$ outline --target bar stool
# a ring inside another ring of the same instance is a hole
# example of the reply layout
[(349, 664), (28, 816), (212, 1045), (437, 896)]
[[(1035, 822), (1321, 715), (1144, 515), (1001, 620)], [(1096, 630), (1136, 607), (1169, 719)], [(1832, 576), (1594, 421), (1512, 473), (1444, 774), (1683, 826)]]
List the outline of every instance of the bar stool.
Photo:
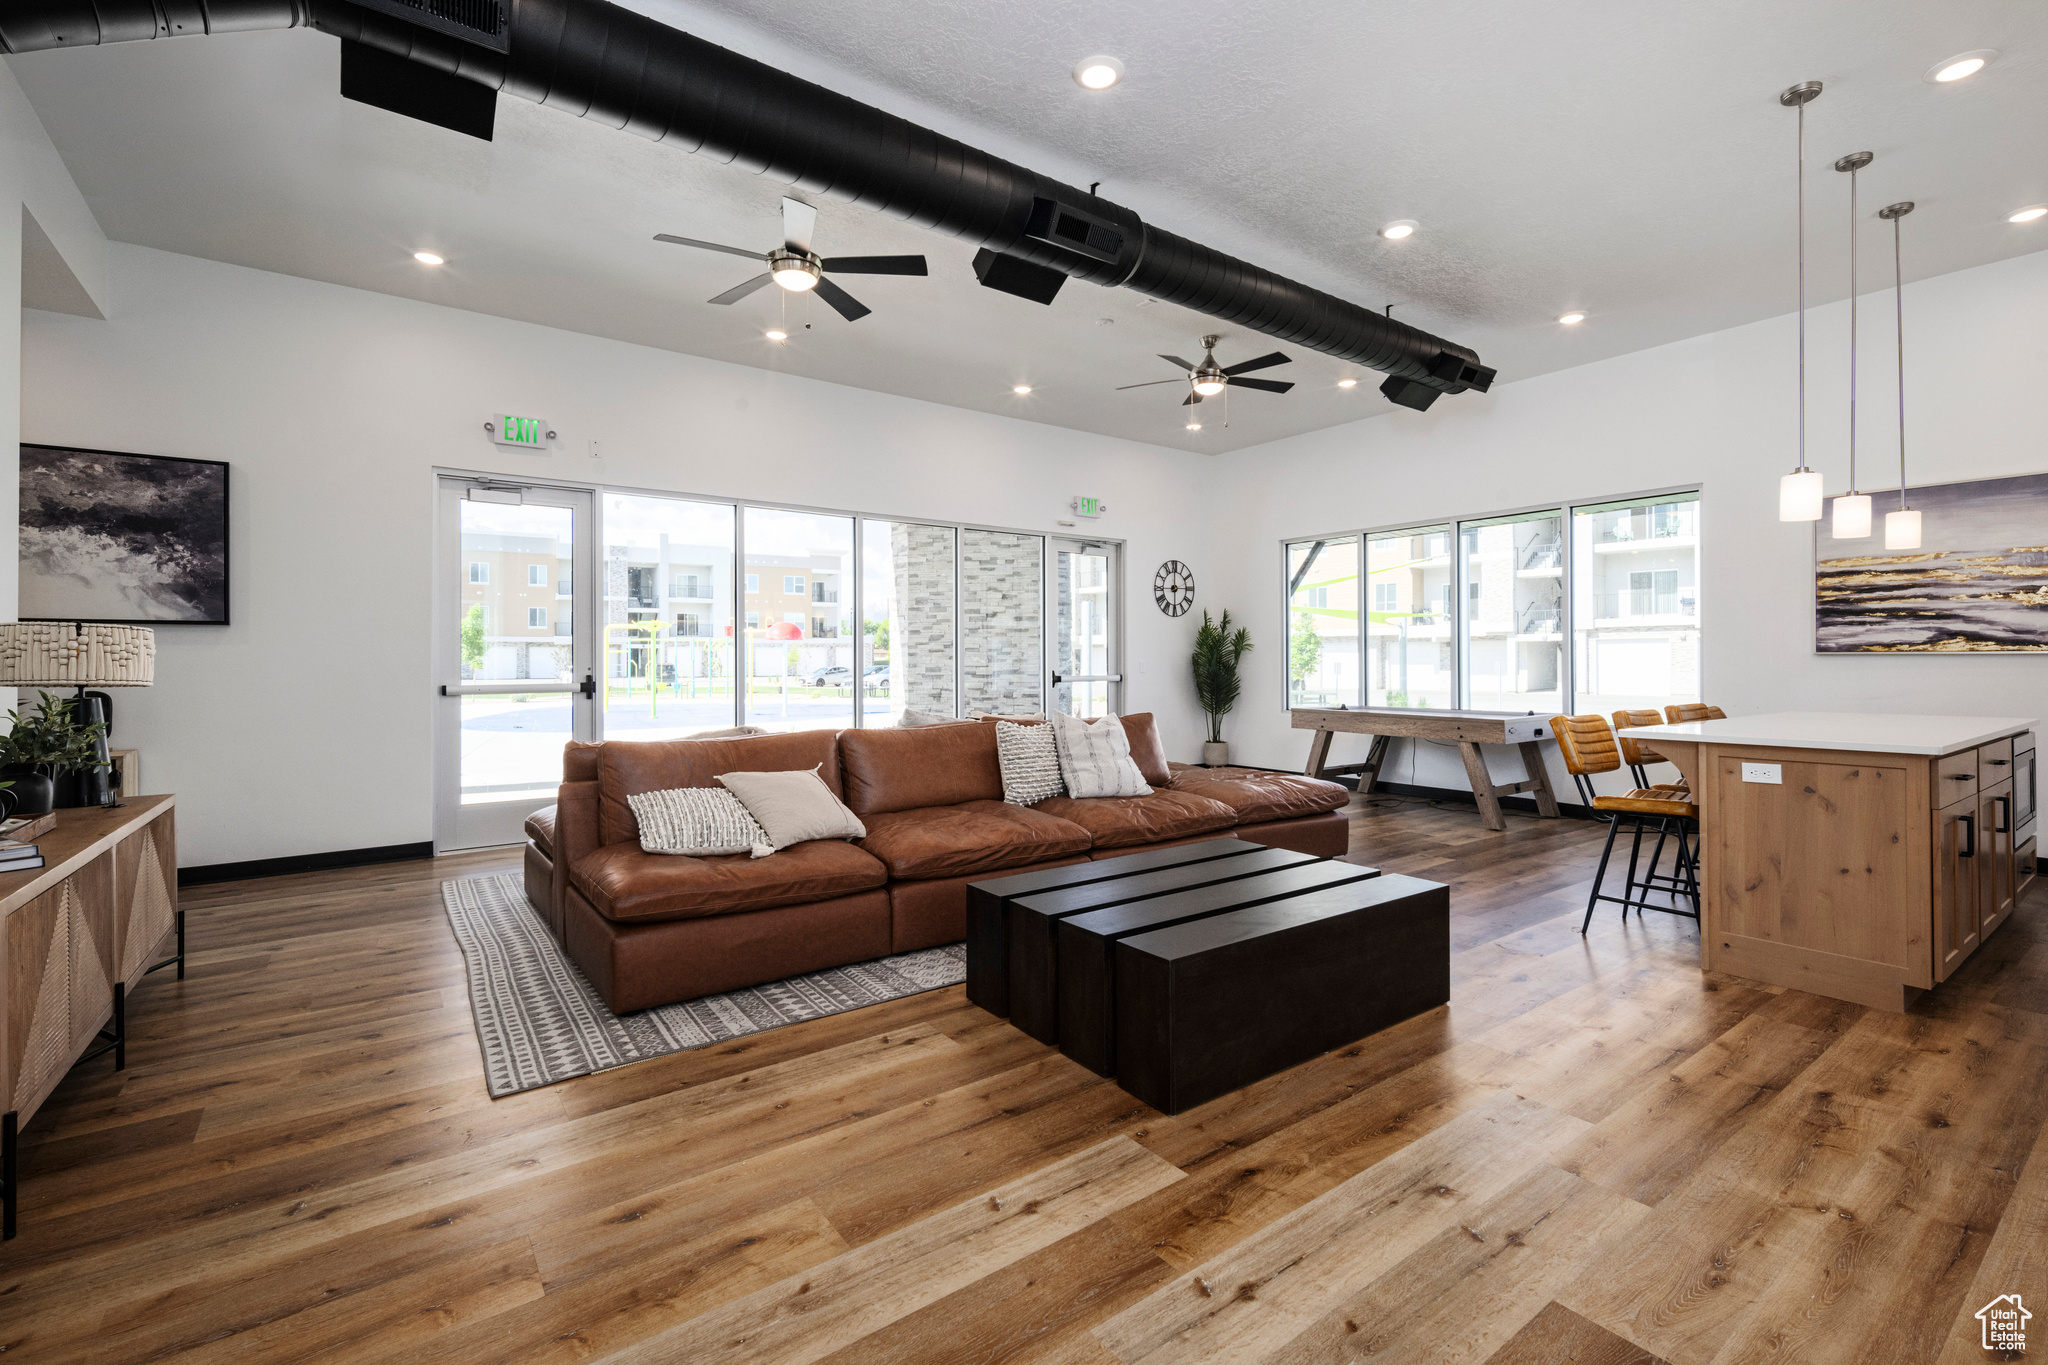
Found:
[(1726, 719), (1725, 713), (1721, 708), (1698, 703), (1668, 705), (1665, 709), (1666, 723), (1676, 724), (1686, 722), (1720, 719)]
[[(1652, 784), (1646, 770), (1650, 764), (1669, 761), (1648, 744), (1619, 734), (1624, 729), (1665, 724), (1665, 719), (1656, 709), (1617, 710), (1611, 717), (1620, 754), (1640, 790), (1678, 801), (1690, 801), (1689, 788), (1682, 774), (1676, 783)], [(1670, 875), (1658, 873), (1664, 848), (1676, 822), (1667, 819), (1661, 822), (1648, 870), (1640, 883), (1647, 888), (1664, 891), (1674, 897), (1684, 894), (1697, 881), (1697, 868), (1689, 865), (1694, 854), (1679, 826), (1678, 871)]]
[[(1581, 931), (1586, 932), (1598, 903), (1603, 900), (1623, 905), (1624, 918), (1629, 908), (1654, 909), (1698, 920), (1699, 897), (1695, 856), (1688, 846), (1690, 830), (1696, 827), (1697, 808), (1690, 800), (1653, 789), (1637, 789), (1622, 797), (1597, 796), (1590, 778), (1623, 768), (1622, 755), (1606, 719), (1598, 715), (1560, 716), (1552, 717), (1552, 731), (1566, 766), (1588, 809), (1610, 824)], [(1657, 879), (1652, 864), (1652, 879), (1639, 882), (1636, 876), (1642, 839), (1654, 822), (1661, 838), (1675, 828), (1682, 848), (1676, 876)], [(1631, 828), (1633, 837), (1624, 896), (1603, 895), (1602, 887), (1617, 835), (1625, 823)], [(1643, 898), (1660, 889), (1690, 898), (1693, 910), (1651, 904), (1637, 895), (1640, 886)]]

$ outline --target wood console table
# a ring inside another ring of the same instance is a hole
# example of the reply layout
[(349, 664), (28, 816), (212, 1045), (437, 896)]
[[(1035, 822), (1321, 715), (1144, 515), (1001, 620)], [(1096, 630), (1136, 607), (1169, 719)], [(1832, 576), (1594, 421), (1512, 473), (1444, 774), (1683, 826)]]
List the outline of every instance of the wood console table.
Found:
[(2033, 727), (2032, 720), (1961, 716), (1778, 713), (1620, 730), (1620, 735), (1645, 741), (1686, 776), (1701, 823), (1702, 963), (1708, 968), (1896, 1012), (1947, 977), (2009, 916), (2017, 900), (2018, 862), (2014, 846), (2012, 737)]
[(0, 1108), (0, 1196), (5, 1238), (16, 1233), (18, 1138), (22, 1127), (77, 1061), (112, 1051), (117, 1070), (125, 1066), (125, 997), (149, 972), (172, 965), (183, 978), (184, 920), (177, 904), (174, 796), (131, 797), (120, 806), (59, 811), (55, 827), (37, 839), (46, 862), (44, 868), (0, 875)]
[[(1522, 793), (1533, 793), (1541, 817), (1557, 818), (1560, 814), (1542, 757), (1540, 741), (1549, 737), (1550, 718), (1474, 711), (1425, 711), (1400, 708), (1378, 709), (1297, 708), (1290, 711), (1292, 728), (1314, 730), (1304, 774), (1317, 779), (1329, 773), (1358, 773), (1360, 795), (1372, 793), (1392, 737), (1456, 743), (1478, 806), (1487, 829), (1498, 831), (1506, 828), (1499, 797)], [(1496, 785), (1492, 780), (1478, 746), (1485, 744), (1518, 746), (1528, 775), (1521, 782)], [(1333, 735), (1339, 732), (1373, 735), (1366, 763), (1325, 767)]]

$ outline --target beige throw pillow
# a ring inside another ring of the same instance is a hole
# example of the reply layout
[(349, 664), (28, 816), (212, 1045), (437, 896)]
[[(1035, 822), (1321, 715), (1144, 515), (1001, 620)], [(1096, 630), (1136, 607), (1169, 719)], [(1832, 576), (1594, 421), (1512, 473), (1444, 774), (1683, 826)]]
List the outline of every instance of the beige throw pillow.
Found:
[(757, 857), (772, 852), (764, 830), (732, 792), (719, 788), (684, 788), (629, 795), (627, 799), (639, 825), (641, 848), (647, 853), (703, 857), (749, 853)]
[(824, 784), (817, 768), (806, 770), (770, 772), (736, 772), (716, 777), (739, 801), (766, 832), (772, 850), (778, 851), (797, 843), (827, 839), (862, 839), (867, 834), (864, 824)]
[(1111, 713), (1092, 723), (1055, 712), (1051, 717), (1061, 772), (1068, 795), (1076, 798), (1145, 796), (1153, 792), (1131, 755), (1129, 740), (1118, 717)]

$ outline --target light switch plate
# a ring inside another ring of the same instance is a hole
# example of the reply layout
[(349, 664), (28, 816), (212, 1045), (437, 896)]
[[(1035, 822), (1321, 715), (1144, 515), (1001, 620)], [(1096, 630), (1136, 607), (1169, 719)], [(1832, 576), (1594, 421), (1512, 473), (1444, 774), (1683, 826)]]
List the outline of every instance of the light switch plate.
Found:
[(1742, 778), (1743, 782), (1778, 784), (1782, 784), (1782, 770), (1780, 764), (1744, 762), (1742, 766)]

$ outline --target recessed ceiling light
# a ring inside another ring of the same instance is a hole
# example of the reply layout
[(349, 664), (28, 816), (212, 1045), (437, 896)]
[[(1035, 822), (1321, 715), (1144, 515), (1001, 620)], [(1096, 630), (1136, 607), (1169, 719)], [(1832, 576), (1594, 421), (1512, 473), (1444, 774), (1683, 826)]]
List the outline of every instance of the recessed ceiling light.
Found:
[(777, 342), (782, 342), (786, 341), (788, 335), (785, 331), (778, 329), (771, 329), (765, 332), (766, 339)]
[(1965, 79), (1979, 72), (1997, 56), (1996, 50), (1982, 49), (1956, 55), (1936, 64), (1925, 72), (1923, 78), (1930, 83), (1949, 83)]
[(1202, 429), (1202, 423), (1191, 421), (1186, 424), (1186, 430), (1193, 432), (1198, 431)]
[(1356, 378), (1347, 377), (1337, 381), (1337, 386), (1341, 388), (1351, 388), (1356, 386), (1358, 382)]
[(1085, 58), (1072, 67), (1072, 78), (1083, 87), (1092, 90), (1108, 89), (1119, 81), (1124, 71), (1123, 63), (1114, 56), (1098, 55)]
[(437, 254), (426, 251), (414, 252), (414, 259), (421, 264), (432, 266), (439, 266), (445, 263), (444, 258)]
[(1021, 384), (1013, 386), (1013, 394), (1021, 396), (1030, 394), (1033, 391), (1031, 385)]
[(2032, 222), (2048, 214), (2048, 206), (2036, 205), (2024, 208), (2010, 215), (2008, 221), (2014, 223), (2025, 223)]
[(1420, 225), (1414, 220), (1397, 220), (1389, 223), (1379, 230), (1379, 236), (1389, 240), (1399, 240), (1411, 236)]
[(1561, 315), (1557, 318), (1557, 322), (1564, 325), (1574, 325), (1584, 321), (1586, 314), (1574, 311)]

